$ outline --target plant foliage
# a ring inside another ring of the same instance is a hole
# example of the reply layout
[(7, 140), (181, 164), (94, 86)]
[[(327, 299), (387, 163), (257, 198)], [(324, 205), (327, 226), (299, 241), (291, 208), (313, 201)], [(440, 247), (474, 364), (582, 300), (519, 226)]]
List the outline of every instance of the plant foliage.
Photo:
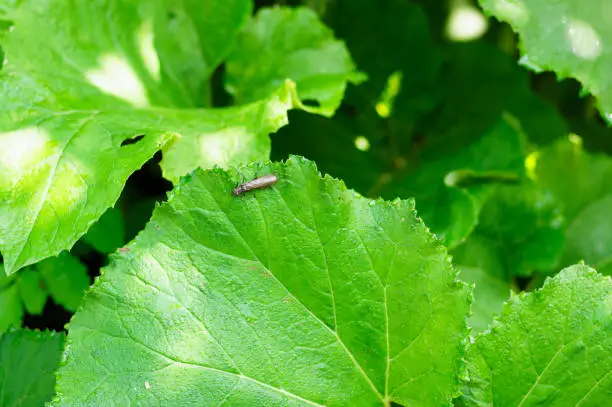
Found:
[[(612, 7), (604, 0), (539, 2), (532, 0), (427, 1), (421, 0), (113, 0), (0, 0), (0, 367), (0, 406), (168, 405), (241, 406), (383, 406), (498, 405), (603, 406), (612, 398), (612, 130), (612, 92), (609, 82)], [(275, 180), (249, 187), (236, 186), (271, 173)]]

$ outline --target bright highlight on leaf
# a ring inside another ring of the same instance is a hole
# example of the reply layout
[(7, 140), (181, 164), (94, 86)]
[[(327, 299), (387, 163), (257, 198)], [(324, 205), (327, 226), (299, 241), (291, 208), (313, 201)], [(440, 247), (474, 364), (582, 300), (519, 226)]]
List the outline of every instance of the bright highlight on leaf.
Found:
[(144, 108), (150, 106), (146, 90), (141, 80), (125, 58), (119, 55), (108, 54), (104, 55), (99, 58), (99, 67), (84, 72), (84, 76), (88, 81), (102, 92), (109, 94), (123, 100), (136, 108)]
[[(457, 281), (444, 247), (430, 235), (416, 215), (411, 201), (370, 201), (345, 188), (341, 182), (328, 177), (321, 178), (312, 163), (293, 156), (286, 163), (255, 165), (227, 173), (220, 169), (193, 172), (175, 190), (167, 203), (157, 208), (148, 226), (124, 252), (115, 254), (71, 321), (65, 364), (60, 369), (55, 406), (108, 403), (123, 404), (135, 399), (144, 404), (214, 405), (224, 402), (229, 405), (387, 405), (391, 402), (446, 405), (457, 392), (459, 366), (467, 333), (465, 323), (469, 305), (467, 286)], [(238, 181), (273, 172), (279, 181), (267, 189), (249, 191), (239, 198), (231, 195)]]

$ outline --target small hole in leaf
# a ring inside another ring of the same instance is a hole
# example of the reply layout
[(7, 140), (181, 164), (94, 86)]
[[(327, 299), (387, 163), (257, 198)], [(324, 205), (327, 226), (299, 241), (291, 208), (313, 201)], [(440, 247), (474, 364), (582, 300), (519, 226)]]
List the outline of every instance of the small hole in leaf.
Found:
[(320, 107), (320, 103), (316, 100), (312, 99), (305, 99), (307, 100), (303, 100), (302, 103), (307, 106), (314, 107)]
[(143, 134), (142, 134), (131, 138), (123, 140), (121, 144), (121, 146), (124, 146), (134, 144), (138, 142), (143, 139), (145, 135)]
[(174, 11), (170, 10), (169, 12), (168, 10), (167, 16), (169, 20), (174, 20), (177, 16), (177, 15)]

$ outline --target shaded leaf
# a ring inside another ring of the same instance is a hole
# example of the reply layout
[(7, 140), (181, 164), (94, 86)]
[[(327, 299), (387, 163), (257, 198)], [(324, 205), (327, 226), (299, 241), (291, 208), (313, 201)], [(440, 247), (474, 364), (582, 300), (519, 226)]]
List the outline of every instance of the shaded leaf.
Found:
[(612, 192), (612, 160), (608, 155), (588, 153), (583, 150), (578, 137), (573, 136), (568, 139), (560, 140), (554, 144), (538, 152), (535, 170), (536, 182), (544, 188), (550, 190), (563, 205), (564, 213), (568, 221), (572, 221), (578, 214), (582, 210), (589, 204)]
[[(458, 281), (443, 246), (432, 237), (417, 217), (411, 201), (368, 201), (329, 177), (321, 178), (313, 164), (293, 156), (286, 164), (255, 165), (230, 174), (222, 170), (196, 171), (175, 190), (168, 202), (157, 208), (145, 231), (129, 246), (131, 251), (115, 254), (71, 321), (65, 364), (60, 368), (56, 406), (99, 402), (123, 404), (128, 401), (124, 388), (130, 388), (130, 399), (143, 403), (216, 405), (222, 402), (232, 405), (384, 405), (390, 402), (448, 405), (457, 388), (457, 374), (467, 333), (465, 323), (469, 304), (467, 287)], [(239, 178), (272, 172), (280, 179), (274, 186), (233, 197), (231, 192)], [(90, 382), (100, 384), (92, 393)]]
[(524, 172), (525, 139), (523, 135), (511, 120), (504, 119), (474, 142), (463, 146), (459, 151), (448, 151), (440, 146), (437, 154), (430, 154), (407, 176), (398, 175), (394, 180), (383, 188), (382, 195), (389, 198), (397, 196), (404, 197), (414, 197), (421, 216), (434, 233), (445, 240), (447, 246), (454, 247), (468, 236), (476, 225), (481, 206), (490, 189), (490, 184), (516, 179)]
[(612, 195), (607, 195), (587, 206), (580, 212), (569, 226), (567, 230), (567, 242), (564, 257), (564, 264), (584, 261), (598, 269), (601, 273), (600, 267), (606, 267), (612, 260), (612, 217), (610, 213), (610, 208), (612, 208)]
[(48, 295), (39, 274), (35, 270), (28, 268), (23, 270), (17, 275), (17, 279), (21, 298), (24, 306), (28, 313), (36, 315), (41, 314), (46, 303)]
[(91, 227), (83, 238), (84, 241), (88, 243), (101, 253), (110, 253), (122, 246), (125, 241), (125, 227), (122, 213), (118, 210), (114, 208), (109, 208)]
[(0, 335), (0, 384), (0, 404), (4, 407), (39, 407), (50, 401), (54, 393), (55, 377), (55, 371), (59, 363), (64, 340), (64, 333), (44, 332), (24, 330), (15, 330)]
[[(21, 326), (23, 315), (23, 309), (20, 298), (19, 287), (14, 280), (4, 284), (4, 286), (0, 288), (0, 333), (5, 332), (8, 328)], [(5, 277), (0, 277), (0, 279), (8, 279)]]
[(46, 286), (49, 293), (53, 298), (55, 302), (61, 305), (66, 309), (74, 312), (80, 302), (84, 292), (88, 288), (90, 281), (85, 266), (76, 258), (71, 255), (67, 252), (64, 252), (57, 257), (46, 259), (36, 265), (36, 269), (40, 274)]

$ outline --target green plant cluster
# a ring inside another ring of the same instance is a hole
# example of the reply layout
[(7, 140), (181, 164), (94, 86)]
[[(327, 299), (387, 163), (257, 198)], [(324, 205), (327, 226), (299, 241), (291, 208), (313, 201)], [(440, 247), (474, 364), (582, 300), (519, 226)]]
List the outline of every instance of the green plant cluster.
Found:
[[(156, 0), (0, 0), (0, 406), (525, 406), (606, 406), (612, 399), (612, 245), (612, 7), (607, 0), (478, 0), (311, 0), (295, 1), (215, 0), (188, 1)], [(243, 188), (235, 187), (268, 174), (275, 175)]]

